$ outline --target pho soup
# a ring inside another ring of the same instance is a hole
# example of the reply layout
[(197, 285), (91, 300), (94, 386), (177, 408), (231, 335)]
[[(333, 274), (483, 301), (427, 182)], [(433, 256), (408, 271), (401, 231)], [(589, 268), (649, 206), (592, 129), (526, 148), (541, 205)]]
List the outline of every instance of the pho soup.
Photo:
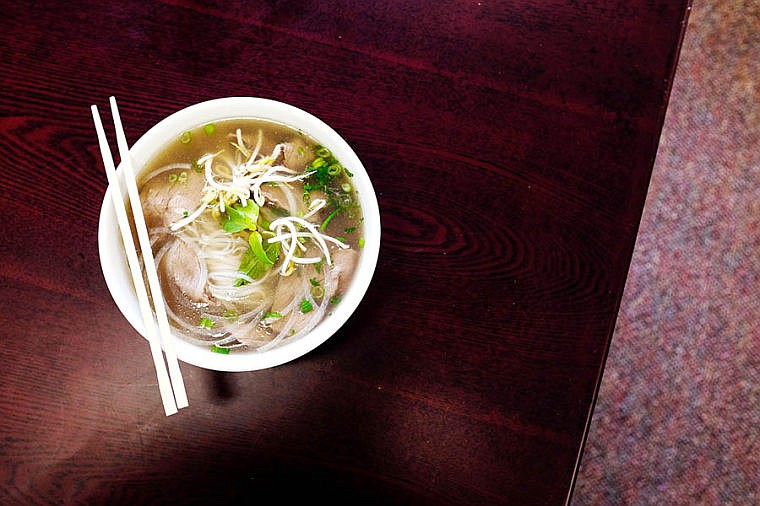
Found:
[(137, 183), (170, 321), (180, 337), (219, 353), (265, 350), (305, 335), (337, 307), (350, 282), (363, 247), (362, 214), (349, 170), (327, 149), (300, 132), (283, 125), (263, 120), (235, 119), (205, 124), (183, 133), (149, 161)]

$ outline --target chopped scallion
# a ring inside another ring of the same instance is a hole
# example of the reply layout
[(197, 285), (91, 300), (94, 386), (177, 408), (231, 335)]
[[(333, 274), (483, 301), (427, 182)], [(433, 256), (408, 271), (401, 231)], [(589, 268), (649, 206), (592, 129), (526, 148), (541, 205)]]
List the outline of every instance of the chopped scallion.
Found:
[(229, 354), (230, 352), (230, 348), (221, 347), (215, 346), (217, 345), (212, 345), (211, 347), (211, 351), (215, 353), (224, 354)]
[(268, 312), (264, 314), (262, 318), (265, 319), (271, 318), (275, 318), (277, 319), (282, 318), (282, 314), (278, 312)]
[(190, 131), (186, 131), (181, 134), (180, 138), (180, 142), (183, 144), (189, 144), (191, 141), (191, 133)]
[(358, 241), (358, 247), (360, 248), (364, 248), (365, 244), (365, 240), (364, 237), (360, 237)]
[(327, 226), (329, 223), (340, 210), (341, 209), (335, 209), (323, 222), (320, 226), (320, 230), (325, 230)]
[(210, 329), (214, 327), (215, 323), (214, 321), (206, 317), (202, 317), (198, 325), (200, 327)]
[(309, 300), (305, 299), (301, 301), (300, 306), (301, 313), (305, 314), (313, 310), (313, 306)]
[(216, 128), (214, 123), (210, 123), (204, 126), (204, 130), (205, 134), (209, 136), (214, 134)]

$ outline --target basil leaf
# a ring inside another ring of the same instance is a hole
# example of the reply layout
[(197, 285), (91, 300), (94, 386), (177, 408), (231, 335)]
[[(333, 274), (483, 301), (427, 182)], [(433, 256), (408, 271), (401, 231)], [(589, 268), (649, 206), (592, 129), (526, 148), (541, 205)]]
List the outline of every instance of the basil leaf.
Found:
[(264, 250), (263, 245), (263, 239), (260, 233), (255, 231), (250, 234), (249, 239), (249, 243), (251, 250), (256, 257), (262, 262), (266, 264), (272, 265), (275, 263), (276, 257), (273, 259), (270, 258)]
[[(238, 270), (254, 279), (260, 279), (273, 266), (280, 254), (280, 243), (275, 243), (269, 244), (264, 250), (261, 241), (261, 235), (254, 231), (249, 239), (249, 244), (251, 245), (244, 255)], [(258, 248), (262, 248), (257, 254), (254, 250), (254, 244), (258, 244)], [(234, 286), (238, 286), (245, 284), (241, 278), (239, 283)], [(255, 234), (258, 235), (258, 239), (252, 236)], [(267, 261), (262, 261), (262, 256)]]
[(259, 206), (252, 200), (248, 200), (246, 206), (242, 206), (238, 204), (226, 208), (227, 219), (223, 224), (223, 229), (229, 233), (234, 233), (246, 230), (256, 231), (256, 224), (259, 214)]

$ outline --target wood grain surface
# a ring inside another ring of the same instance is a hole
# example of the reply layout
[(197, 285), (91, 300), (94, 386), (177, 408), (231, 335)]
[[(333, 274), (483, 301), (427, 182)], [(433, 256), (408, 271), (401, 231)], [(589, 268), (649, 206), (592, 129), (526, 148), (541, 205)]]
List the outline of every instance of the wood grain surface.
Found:
[[(265, 2), (169, 0), (158, 2), (3, 2), (0, 20), (0, 275), (0, 502), (4, 504), (240, 504), (266, 497), (323, 499), (356, 504), (564, 504), (569, 496), (624, 285), (688, 10), (688, 0), (578, 1), (271, 1)], [(106, 108), (109, 95), (116, 95), (130, 143), (165, 116), (193, 103), (224, 96), (259, 96), (288, 102), (325, 120), (351, 144), (370, 173), (379, 201), (384, 235), (376, 274), (358, 311), (330, 341), (299, 360), (271, 369), (246, 373), (216, 373), (182, 363), (191, 407), (171, 417), (164, 417), (148, 347), (117, 310), (101, 276), (96, 229), (106, 182), (88, 106)]]

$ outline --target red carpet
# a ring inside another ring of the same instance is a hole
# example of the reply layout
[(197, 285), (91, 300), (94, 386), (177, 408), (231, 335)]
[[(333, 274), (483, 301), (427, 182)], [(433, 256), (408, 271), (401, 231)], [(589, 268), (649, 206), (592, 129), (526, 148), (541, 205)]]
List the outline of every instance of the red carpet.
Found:
[(576, 505), (671, 504), (760, 505), (760, 0), (732, 1), (694, 1), (628, 281), (572, 503)]

